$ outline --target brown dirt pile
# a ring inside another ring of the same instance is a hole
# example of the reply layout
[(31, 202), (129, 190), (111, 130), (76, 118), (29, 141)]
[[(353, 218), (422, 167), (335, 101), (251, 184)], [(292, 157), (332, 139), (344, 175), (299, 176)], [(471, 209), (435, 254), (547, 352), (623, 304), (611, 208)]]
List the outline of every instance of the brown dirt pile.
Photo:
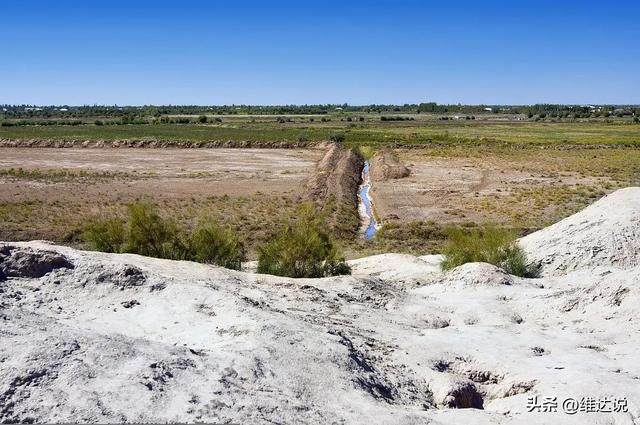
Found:
[(384, 181), (392, 179), (398, 179), (406, 177), (410, 175), (410, 171), (391, 150), (383, 150), (373, 157), (370, 162), (370, 176), (373, 181)]
[(307, 199), (326, 209), (330, 209), (330, 215), (329, 224), (342, 236), (347, 237), (346, 233), (356, 232), (359, 221), (357, 193), (361, 180), (361, 173), (365, 162), (358, 151), (344, 147), (339, 144), (331, 143), (325, 155), (318, 164), (316, 170), (309, 179), (306, 187)]

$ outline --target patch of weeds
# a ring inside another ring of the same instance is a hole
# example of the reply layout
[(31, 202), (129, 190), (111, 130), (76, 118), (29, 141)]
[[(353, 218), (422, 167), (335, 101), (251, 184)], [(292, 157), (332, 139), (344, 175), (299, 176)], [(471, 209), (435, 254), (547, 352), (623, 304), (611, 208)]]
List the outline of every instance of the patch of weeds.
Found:
[(369, 146), (359, 146), (358, 148), (360, 153), (365, 160), (367, 161), (371, 159), (375, 154), (376, 150), (373, 147)]
[(258, 272), (262, 273), (299, 278), (323, 277), (328, 276), (350, 274), (351, 270), (326, 228), (325, 221), (313, 205), (304, 205), (299, 210), (296, 217), (289, 219), (281, 233), (272, 240), (258, 248)]
[(229, 228), (224, 228), (213, 221), (209, 221), (199, 225), (192, 234), (190, 238), (188, 247), (192, 258), (197, 262), (216, 264), (227, 268), (239, 270), (242, 262), (245, 258), (245, 249), (243, 244)]
[(73, 180), (101, 180), (123, 178), (130, 176), (127, 172), (94, 171), (66, 169), (33, 169), (13, 168), (0, 169), (0, 177), (5, 177), (14, 179), (29, 180), (43, 180), (55, 182)]
[(122, 252), (125, 244), (126, 234), (124, 223), (119, 219), (111, 218), (109, 219), (99, 220), (89, 225), (84, 234), (84, 238), (92, 249), (98, 251), (114, 253)]
[(477, 262), (486, 262), (502, 268), (510, 274), (522, 277), (535, 277), (537, 270), (529, 264), (524, 250), (518, 245), (515, 233), (509, 230), (489, 226), (464, 231), (460, 228), (447, 229), (448, 241), (443, 251), (445, 259), (442, 263), (443, 270), (449, 270), (466, 263)]
[(119, 253), (131, 253), (160, 258), (195, 261), (214, 264), (233, 269), (240, 269), (245, 257), (244, 246), (230, 229), (221, 227), (213, 221), (203, 222), (190, 234), (177, 226), (174, 221), (160, 216), (155, 205), (147, 203), (136, 203), (128, 206), (126, 220), (111, 218), (96, 221), (88, 227), (84, 234), (84, 239), (91, 248), (99, 251)]

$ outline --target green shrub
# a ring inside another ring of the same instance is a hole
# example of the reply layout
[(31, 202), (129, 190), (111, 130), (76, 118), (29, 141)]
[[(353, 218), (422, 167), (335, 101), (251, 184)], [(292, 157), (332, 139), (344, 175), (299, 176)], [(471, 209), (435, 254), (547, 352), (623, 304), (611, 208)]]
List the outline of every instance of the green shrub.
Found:
[(83, 237), (85, 241), (87, 241), (91, 249), (104, 252), (117, 253), (121, 252), (125, 243), (126, 236), (125, 227), (123, 221), (118, 219), (107, 219), (97, 221), (91, 224), (84, 233)]
[(243, 261), (245, 260), (245, 250), (243, 245), (235, 235), (228, 229), (223, 228), (212, 222), (208, 222), (199, 226), (190, 237), (189, 250), (194, 260), (199, 262), (215, 264), (227, 268), (239, 270)]
[(206, 116), (205, 115), (201, 115), (200, 117), (199, 115), (198, 121), (199, 123), (203, 123), (203, 124), (207, 123), (208, 120)]
[(204, 223), (189, 235), (179, 229), (172, 221), (164, 219), (158, 213), (155, 205), (147, 203), (136, 203), (128, 206), (127, 215), (127, 220), (114, 219), (98, 220), (88, 226), (83, 235), (85, 241), (91, 249), (106, 252), (121, 253), (125, 252), (160, 258), (195, 261), (214, 264), (233, 269), (240, 269), (242, 262), (245, 258), (244, 246), (228, 229), (224, 229), (211, 222)]
[(262, 273), (299, 278), (306, 277), (320, 277), (349, 274), (351, 271), (326, 229), (327, 225), (312, 205), (306, 205), (300, 209), (298, 218), (288, 221), (283, 231), (272, 240), (258, 249), (258, 272)]
[(158, 213), (154, 205), (147, 203), (136, 203), (128, 206), (128, 236), (126, 245), (124, 249), (125, 252), (160, 258), (184, 259), (184, 243), (180, 240), (176, 226), (173, 222), (163, 219)]
[(333, 142), (340, 143), (344, 142), (345, 138), (345, 135), (342, 133), (335, 133), (331, 135), (330, 135), (329, 139)]
[(508, 230), (488, 226), (483, 228), (477, 228), (465, 231), (459, 228), (449, 229), (447, 232), (448, 240), (443, 252), (445, 259), (442, 263), (442, 269), (448, 270), (466, 263), (475, 262), (486, 262), (502, 268), (507, 272), (516, 276), (533, 277), (536, 273), (535, 269), (529, 265), (525, 253), (518, 244), (514, 233)]

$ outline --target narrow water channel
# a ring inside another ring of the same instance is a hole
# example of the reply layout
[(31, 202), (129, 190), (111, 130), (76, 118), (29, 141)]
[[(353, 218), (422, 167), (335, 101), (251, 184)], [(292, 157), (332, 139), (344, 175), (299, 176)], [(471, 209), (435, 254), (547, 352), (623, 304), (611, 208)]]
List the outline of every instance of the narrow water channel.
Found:
[(358, 196), (359, 194), (359, 208), (365, 239), (369, 240), (374, 236), (378, 226), (375, 219), (372, 209), (372, 204), (370, 194), (371, 184), (369, 174), (369, 165), (368, 161), (365, 161), (362, 173), (362, 183), (359, 189)]

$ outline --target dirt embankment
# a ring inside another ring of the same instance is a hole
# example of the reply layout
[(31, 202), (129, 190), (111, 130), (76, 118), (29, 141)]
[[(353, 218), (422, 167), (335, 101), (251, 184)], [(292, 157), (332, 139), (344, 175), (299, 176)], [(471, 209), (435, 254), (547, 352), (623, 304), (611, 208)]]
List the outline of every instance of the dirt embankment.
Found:
[(302, 148), (314, 146), (315, 142), (303, 141), (257, 141), (251, 140), (237, 141), (229, 140), (225, 141), (221, 140), (213, 141), (178, 141), (156, 140), (82, 140), (26, 139), (0, 139), (0, 147), (60, 148)]
[(330, 215), (330, 224), (339, 235), (346, 237), (357, 230), (359, 222), (357, 193), (361, 180), (361, 175), (364, 165), (364, 161), (360, 153), (354, 149), (346, 148), (339, 144), (334, 143), (329, 145), (327, 152), (317, 166), (316, 170), (308, 180), (306, 188), (307, 199), (316, 203), (329, 211)]
[(370, 174), (372, 181), (384, 181), (392, 179), (398, 179), (406, 177), (410, 175), (410, 171), (392, 151), (385, 149), (375, 155), (370, 161)]

